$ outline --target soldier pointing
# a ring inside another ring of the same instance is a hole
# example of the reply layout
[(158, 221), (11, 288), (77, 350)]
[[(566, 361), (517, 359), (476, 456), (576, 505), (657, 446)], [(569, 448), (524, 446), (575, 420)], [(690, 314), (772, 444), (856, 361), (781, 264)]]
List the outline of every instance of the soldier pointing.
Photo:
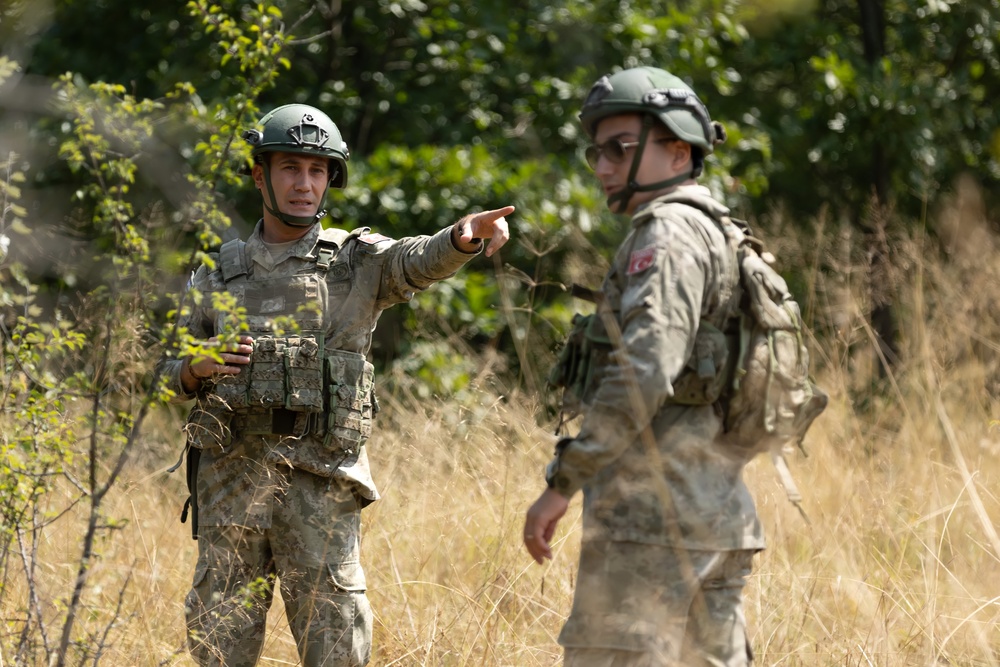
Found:
[[(199, 549), (193, 584), (185, 605), (191, 651), (200, 665), (254, 665), (262, 654), (266, 616), (277, 580), (303, 666), (365, 666), (371, 653), (372, 619), (360, 557), (360, 509), (380, 498), (369, 468), (366, 446), (376, 409), (373, 366), (366, 359), (382, 311), (451, 276), (484, 248), (489, 257), (510, 238), (505, 216), (514, 211), (513, 206), (468, 215), (433, 235), (393, 240), (364, 228), (351, 231), (320, 228), (327, 188), (344, 188), (348, 181), (348, 148), (335, 124), (320, 109), (293, 103), (273, 110), (243, 136), (253, 147), (251, 177), (262, 198), (263, 214), (249, 239), (226, 242), (213, 257), (215, 267), (200, 266), (191, 285), (202, 296), (179, 324), (193, 335), (220, 345), (220, 358), (175, 358), (164, 362), (178, 400), (195, 400), (188, 423), (188, 478)], [(245, 313), (246, 332), (233, 334), (231, 309), (221, 308), (217, 294), (228, 294)]]

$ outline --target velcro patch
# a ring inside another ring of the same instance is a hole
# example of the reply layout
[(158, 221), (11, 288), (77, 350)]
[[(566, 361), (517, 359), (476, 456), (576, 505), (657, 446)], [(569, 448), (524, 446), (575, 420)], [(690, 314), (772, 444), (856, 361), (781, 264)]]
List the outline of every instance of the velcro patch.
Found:
[(382, 241), (388, 241), (393, 240), (388, 237), (377, 233), (370, 233), (358, 237), (358, 240), (363, 243), (371, 245), (374, 245)]
[(655, 247), (651, 246), (641, 250), (635, 251), (631, 253), (628, 265), (627, 275), (633, 275), (641, 272), (649, 268), (653, 265), (655, 256)]

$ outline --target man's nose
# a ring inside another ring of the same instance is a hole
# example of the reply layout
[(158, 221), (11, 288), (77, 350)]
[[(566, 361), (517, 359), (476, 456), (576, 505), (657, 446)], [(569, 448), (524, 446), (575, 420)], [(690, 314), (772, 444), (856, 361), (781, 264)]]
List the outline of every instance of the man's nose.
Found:
[(602, 151), (598, 156), (596, 164), (594, 168), (594, 173), (599, 176), (611, 174), (615, 169), (615, 163), (610, 160)]

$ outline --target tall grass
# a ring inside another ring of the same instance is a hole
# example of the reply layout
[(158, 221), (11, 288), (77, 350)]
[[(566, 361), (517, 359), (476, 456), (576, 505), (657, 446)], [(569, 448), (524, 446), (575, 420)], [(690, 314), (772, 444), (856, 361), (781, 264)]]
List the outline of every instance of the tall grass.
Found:
[[(805, 518), (787, 500), (769, 461), (759, 458), (748, 467), (747, 478), (765, 525), (770, 547), (759, 555), (745, 597), (758, 665), (861, 666), (1000, 665), (1000, 544), (995, 526), (1000, 519), (1000, 430), (996, 426), (1000, 381), (1000, 273), (996, 241), (972, 192), (960, 189), (952, 206), (934, 215), (934, 228), (906, 234), (889, 228), (897, 273), (885, 286), (899, 313), (902, 359), (887, 376), (880, 373), (867, 319), (871, 298), (864, 259), (846, 228), (820, 219), (811, 234), (794, 234), (775, 223), (765, 234), (783, 261), (794, 265), (820, 341), (815, 345), (819, 382), (831, 395), (831, 405), (808, 435), (808, 457), (792, 454), (789, 465), (804, 495)], [(546, 666), (560, 663), (556, 636), (570, 607), (580, 535), (578, 497), (559, 529), (553, 563), (537, 567), (519, 544), (524, 511), (542, 489), (542, 470), (555, 442), (535, 397), (499, 390), (488, 382), (461, 401), (418, 400), (405, 391), (405, 378), (383, 378), (383, 409), (368, 451), (383, 498), (364, 512), (363, 559), (376, 620), (372, 665)], [(197, 549), (178, 517), (184, 494), (182, 476), (163, 473), (180, 442), (178, 413), (164, 413), (149, 434), (148, 445), (110, 501), (109, 515), (128, 519), (106, 544), (88, 595), (89, 623), (98, 628), (119, 610), (104, 665), (193, 665), (184, 652), (183, 605)], [(46, 591), (53, 594), (70, 586), (79, 549), (73, 521), (41, 547)], [(295, 651), (278, 599), (272, 609), (264, 665), (296, 664)], [(16, 610), (0, 609), (7, 621)]]

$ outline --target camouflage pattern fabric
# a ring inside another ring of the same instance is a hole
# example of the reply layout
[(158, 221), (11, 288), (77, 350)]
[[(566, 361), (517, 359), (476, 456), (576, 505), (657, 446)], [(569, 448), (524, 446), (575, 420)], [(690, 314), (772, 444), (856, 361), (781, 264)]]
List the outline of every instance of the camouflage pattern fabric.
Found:
[[(564, 666), (569, 667), (745, 667), (751, 662), (741, 592), (751, 571), (752, 551), (713, 552), (678, 551), (671, 547), (623, 542), (585, 541), (582, 546), (579, 571), (572, 612), (558, 639), (566, 649)], [(682, 571), (689, 565), (696, 575), (689, 581)]]
[[(313, 429), (304, 435), (311, 413), (296, 412), (291, 436), (262, 433), (255, 412), (241, 412), (222, 418), (205, 418), (198, 407), (210, 404), (205, 394), (186, 395), (180, 381), (181, 359), (164, 360), (164, 372), (178, 401), (199, 398), (193, 412), (201, 433), (224, 431), (226, 438), (203, 441), (197, 480), (199, 515), (199, 559), (193, 588), (189, 598), (189, 623), (198, 664), (255, 665), (271, 595), (269, 591), (247, 598), (246, 587), (258, 577), (279, 578), (290, 621), (305, 665), (364, 665), (370, 650), (371, 622), (362, 569), (357, 559), (357, 509), (379, 499), (364, 445), (346, 449)], [(291, 276), (320, 301), (315, 309), (281, 301), (279, 293), (247, 304), (250, 330), (263, 332), (274, 313), (300, 313), (308, 321), (321, 312), (320, 327), (326, 356), (354, 352), (361, 360), (370, 350), (374, 327), (383, 310), (450, 276), (474, 256), (455, 249), (449, 227), (434, 235), (394, 240), (364, 231), (341, 235), (325, 276), (317, 274), (316, 263), (320, 227), (315, 225), (302, 239), (272, 253), (261, 240), (261, 222), (243, 247), (250, 275), (225, 283), (221, 271), (202, 267), (194, 274), (191, 285), (206, 296), (179, 324), (203, 340), (224, 331), (226, 315), (211, 308), (210, 292), (246, 293), (248, 282), (288, 284)], [(335, 421), (363, 428), (341, 414)]]
[[(596, 371), (596, 389), (589, 398), (578, 436), (564, 441), (550, 466), (549, 478), (555, 489), (567, 497), (585, 486), (585, 534), (590, 539), (632, 541), (705, 550), (763, 549), (763, 532), (752, 500), (741, 476), (747, 460), (720, 439), (722, 420), (715, 405), (687, 405), (674, 402), (674, 385), (695, 353), (696, 333), (703, 318), (721, 330), (736, 311), (739, 292), (734, 289), (738, 276), (729, 244), (719, 225), (699, 209), (671, 201), (696, 197), (728, 214), (728, 210), (710, 198), (707, 188), (691, 184), (648, 203), (633, 216), (632, 229), (619, 248), (602, 286), (605, 302), (621, 332), (623, 347), (609, 354), (606, 365)], [(655, 440), (655, 452), (645, 449), (639, 434), (649, 426)], [(673, 507), (665, 507), (660, 490), (665, 480)], [(640, 391), (629, 391), (633, 377)]]
[[(350, 237), (336, 255), (318, 294), (326, 293), (323, 320), (326, 351), (341, 350), (366, 355), (370, 350), (373, 332), (383, 309), (406, 301), (435, 282), (451, 277), (473, 257), (454, 248), (449, 227), (436, 234), (393, 240), (375, 234)], [(213, 497), (199, 497), (201, 525), (242, 525), (260, 528), (268, 527), (267, 509), (246, 502), (268, 484), (266, 478), (274, 465), (287, 465), (322, 476), (334, 476), (351, 481), (360, 496), (372, 502), (378, 498), (364, 447), (353, 453), (329, 450), (321, 437), (243, 436), (235, 427), (225, 448), (209, 448), (202, 452), (201, 466), (204, 474), (215, 475)], [(314, 272), (319, 226), (314, 226), (306, 236), (273, 258), (261, 239), (261, 222), (245, 244), (245, 253), (255, 281)], [(195, 273), (191, 286), (206, 295), (201, 305), (180, 321), (192, 335), (206, 339), (221, 332), (226, 325), (225, 315), (212, 308), (209, 293), (227, 290), (220, 271), (202, 267)], [(180, 382), (181, 359), (165, 360), (164, 372), (178, 402), (197, 398), (185, 392)], [(263, 330), (270, 317), (247, 310), (251, 330)], [(230, 495), (222, 494), (222, 489), (234, 489)]]
[(360, 538), (360, 502), (345, 481), (284, 469), (273, 491), (274, 505), (271, 529), (260, 531), (237, 526), (206, 527), (201, 530), (199, 559), (185, 609), (192, 654), (201, 665), (256, 665), (264, 643), (266, 614), (271, 603), (277, 574), (290, 626), (305, 667), (332, 665), (357, 666), (368, 664), (373, 617), (365, 593), (365, 577), (359, 560)]
[[(699, 598), (730, 624), (722, 646), (705, 645), (719, 630), (694, 633), (702, 649), (717, 656), (704, 664), (747, 664), (740, 597), (745, 575), (725, 579), (724, 594), (712, 592), (709, 575), (690, 581), (700, 557), (744, 560), (749, 573), (749, 555), (765, 546), (762, 527), (741, 473), (748, 460), (722, 440), (723, 423), (718, 405), (677, 395), (678, 387), (697, 367), (699, 330), (724, 331), (737, 310), (740, 295), (735, 253), (726, 233), (703, 209), (729, 213), (702, 185), (683, 186), (640, 207), (602, 285), (605, 328), (620, 330), (621, 343), (593, 373), (595, 385), (584, 401), (584, 417), (577, 437), (562, 439), (546, 476), (552, 487), (567, 498), (584, 489), (583, 547), (576, 603), (559, 642), (568, 647), (646, 653), (653, 656), (648, 663), (635, 654), (636, 664), (665, 665), (679, 654), (678, 638), (691, 634), (690, 600)], [(630, 664), (627, 653), (609, 662), (585, 662), (567, 664)], [(697, 198), (701, 207), (679, 203)], [(706, 346), (710, 356), (719, 351)]]

